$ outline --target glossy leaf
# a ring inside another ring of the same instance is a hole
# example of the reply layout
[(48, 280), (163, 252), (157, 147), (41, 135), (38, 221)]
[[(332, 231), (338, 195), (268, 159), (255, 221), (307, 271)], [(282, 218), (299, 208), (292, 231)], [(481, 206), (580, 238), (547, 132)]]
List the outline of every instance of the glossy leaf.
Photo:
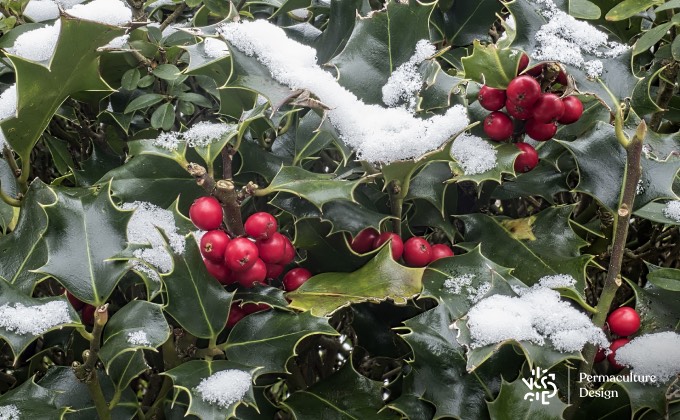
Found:
[[(31, 378), (16, 388), (0, 396), (0, 407), (4, 407), (3, 414), (7, 412), (7, 419), (12, 420), (22, 418), (28, 418), (38, 420), (51, 420), (57, 418), (61, 418), (67, 409), (55, 405), (55, 401), (56, 393), (50, 390), (36, 384)], [(18, 412), (14, 415), (10, 414), (11, 406), (15, 406)]]
[(492, 44), (484, 45), (477, 41), (473, 45), (472, 54), (462, 59), (463, 66), (466, 77), (491, 87), (505, 89), (510, 81), (516, 76), (520, 57), (521, 55), (516, 51), (508, 49), (500, 49)]
[(525, 399), (524, 397), (529, 391), (527, 385), (521, 380), (517, 380), (513, 382), (508, 382), (504, 381), (499, 395), (493, 402), (488, 403), (491, 419), (517, 418), (528, 418), (546, 420), (559, 420), (563, 418), (562, 415), (567, 406), (555, 396), (549, 399), (547, 404), (542, 404), (542, 401), (533, 399)]

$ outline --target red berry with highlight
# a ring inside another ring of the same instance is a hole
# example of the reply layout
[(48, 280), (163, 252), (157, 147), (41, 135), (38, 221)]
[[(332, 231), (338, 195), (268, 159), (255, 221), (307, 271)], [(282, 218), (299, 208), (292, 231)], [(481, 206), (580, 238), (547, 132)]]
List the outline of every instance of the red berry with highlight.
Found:
[(267, 270), (266, 265), (260, 258), (256, 258), (254, 263), (247, 269), (242, 271), (232, 273), (236, 281), (238, 281), (240, 285), (246, 287), (251, 288), (257, 283), (264, 285), (266, 285), (265, 281), (266, 277)]
[(564, 114), (565, 108), (563, 101), (556, 95), (551, 93), (547, 93), (540, 96), (540, 97), (533, 106), (533, 119), (539, 122), (546, 123), (557, 121)]
[(286, 291), (292, 291), (297, 289), (303, 284), (310, 278), (312, 277), (312, 273), (308, 270), (300, 267), (301, 268), (295, 268), (291, 270), (284, 276), (283, 281), (283, 286)]
[(559, 123), (566, 124), (570, 124), (578, 121), (583, 113), (583, 104), (577, 97), (573, 96), (569, 96), (562, 99), (563, 104), (565, 109), (563, 114), (558, 120)]
[(231, 240), (225, 232), (220, 230), (212, 230), (203, 235), (200, 241), (200, 250), (203, 257), (215, 262), (223, 262), (226, 246)]
[(525, 143), (516, 143), (515, 145), (520, 151), (520, 153), (515, 160), (514, 165), (514, 169), (516, 172), (523, 173), (528, 172), (535, 168), (538, 163), (539, 159), (538, 155), (534, 147), (529, 144)]
[(606, 358), (605, 351), (603, 348), (599, 348), (595, 356), (594, 361), (595, 363), (599, 363), (603, 361)]
[(223, 262), (215, 262), (204, 258), (204, 264), (207, 270), (211, 276), (218, 280), (221, 284), (225, 285), (233, 283), (235, 281), (232, 276), (231, 270), (229, 270)]
[(284, 236), (277, 232), (275, 232), (269, 239), (258, 241), (257, 246), (259, 253), (259, 257), (266, 263), (273, 264), (280, 263), (284, 258), (286, 243)]
[(244, 225), (246, 233), (253, 238), (259, 240), (269, 239), (278, 229), (278, 225), (276, 219), (270, 214), (266, 212), (257, 212), (250, 216), (246, 221)]
[(234, 272), (238, 272), (246, 270), (253, 266), (259, 258), (259, 253), (258, 248), (253, 242), (246, 238), (236, 238), (229, 242), (227, 245), (224, 256), (224, 261), (227, 267)]
[(630, 342), (630, 340), (626, 338), (620, 338), (615, 340), (614, 340), (610, 346), (611, 354), (607, 355), (607, 359), (614, 368), (621, 369), (626, 367), (617, 363), (615, 358), (616, 354), (616, 350), (617, 350)]
[(194, 201), (194, 202), (190, 208), (189, 213), (190, 218), (194, 225), (200, 229), (208, 231), (218, 229), (222, 223), (223, 217), (222, 207), (218, 200), (213, 197), (201, 197)]
[(78, 299), (74, 295), (67, 291), (66, 296), (68, 300), (74, 309), (77, 311), (81, 310), (86, 304)]
[(512, 119), (502, 112), (496, 111), (490, 114), (484, 119), (483, 126), (484, 131), (493, 141), (503, 141), (509, 139), (513, 133), (513, 124)]
[(377, 237), (374, 244), (374, 248), (377, 248), (381, 246), (386, 242), (391, 241), (391, 250), (392, 256), (394, 260), (399, 260), (403, 254), (404, 246), (402, 239), (396, 234), (391, 232), (384, 232)]
[(528, 136), (535, 140), (540, 141), (546, 141), (552, 138), (556, 134), (557, 128), (556, 123), (545, 123), (539, 122), (533, 119), (529, 119), (525, 126), (525, 131)]
[(480, 89), (478, 96), (478, 100), (481, 106), (486, 109), (492, 111), (496, 111), (501, 109), (505, 105), (506, 99), (506, 95), (505, 90), (493, 88), (485, 85)]
[(534, 104), (539, 98), (541, 94), (541, 89), (540, 84), (532, 77), (527, 75), (523, 75), (515, 78), (509, 83), (506, 91), (507, 97), (509, 100), (516, 104), (528, 107)]
[(404, 248), (403, 257), (406, 264), (412, 267), (423, 267), (430, 263), (432, 259), (432, 251), (431, 246), (423, 237), (411, 237), (404, 244)]
[(454, 252), (452, 251), (450, 247), (444, 244), (436, 244), (431, 246), (432, 250), (432, 257), (431, 262), (433, 262), (443, 258), (454, 256)]
[(641, 322), (639, 314), (632, 307), (620, 307), (612, 312), (607, 318), (607, 323), (611, 332), (620, 336), (628, 336), (634, 334), (640, 328)]
[(544, 68), (544, 65), (537, 65), (527, 70), (526, 74), (527, 74), (533, 77), (537, 77), (541, 76), (542, 73)]
[(279, 264), (284, 265), (286, 265), (294, 261), (296, 253), (295, 252), (295, 248), (292, 243), (288, 238), (284, 236), (285, 244), (284, 252), (284, 256), (282, 260)]
[(521, 73), (528, 67), (529, 63), (529, 58), (526, 53), (522, 53), (518, 65), (517, 75)]
[(514, 118), (520, 120), (527, 120), (532, 117), (533, 113), (533, 108), (515, 104), (508, 100), (505, 105), (507, 113)]
[(374, 243), (379, 234), (377, 230), (373, 228), (366, 228), (357, 234), (352, 240), (350, 246), (353, 251), (359, 254), (363, 254), (374, 250)]

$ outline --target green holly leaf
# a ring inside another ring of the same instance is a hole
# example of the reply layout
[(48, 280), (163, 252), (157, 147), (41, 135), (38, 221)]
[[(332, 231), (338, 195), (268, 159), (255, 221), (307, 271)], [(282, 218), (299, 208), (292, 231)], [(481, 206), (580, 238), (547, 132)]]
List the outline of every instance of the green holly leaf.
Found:
[(69, 19), (61, 17), (61, 31), (49, 67), (17, 56), (8, 55), (17, 75), (18, 116), (5, 121), (0, 124), (9, 144), (23, 159), (30, 160), (30, 153), (55, 113), (64, 100), (73, 94), (84, 91), (112, 91), (111, 87), (99, 76), (99, 55), (97, 48), (108, 43), (112, 39), (123, 34), (125, 29), (101, 24), (91, 21), (76, 19)]
[(42, 206), (55, 203), (56, 196), (52, 190), (40, 180), (32, 182), (26, 195), (22, 201), (22, 206), (17, 225), (11, 234), (0, 237), (0, 277), (24, 293), (30, 294), (37, 282), (44, 278), (44, 274), (33, 271), (47, 262), (47, 245), (41, 240), (47, 226), (47, 217)]
[(451, 320), (443, 306), (438, 306), (405, 322), (405, 330), (409, 331), (401, 337), (411, 346), (413, 354), (412, 359), (408, 361), (412, 371), (404, 378), (404, 387), (405, 391), (433, 404), (436, 409), (434, 418), (450, 417), (463, 418), (484, 418), (486, 408), (482, 403), (485, 398), (489, 398), (484, 382), (476, 375), (467, 372), (465, 350), (456, 340), (456, 333), (449, 327)]
[(516, 178), (508, 180), (499, 185), (494, 191), (492, 197), (503, 200), (531, 196), (540, 196), (553, 205), (555, 204), (554, 196), (559, 193), (569, 191), (567, 180), (569, 175), (575, 168), (575, 164), (560, 165), (559, 169), (546, 160), (540, 160), (537, 166), (529, 172), (522, 174), (518, 174)]
[(198, 245), (192, 238), (187, 238), (185, 254), (180, 256), (173, 253), (174, 266), (172, 272), (162, 276), (168, 295), (168, 301), (165, 311), (170, 315), (185, 329), (196, 337), (215, 339), (224, 328), (226, 323), (233, 293), (227, 292), (208, 272), (202, 260)]
[(357, 13), (364, 7), (365, 2), (361, 0), (331, 0), (330, 5), (329, 21), (327, 27), (315, 41), (313, 46), (317, 49), (318, 63), (324, 64), (341, 52), (351, 35), (353, 31), (357, 17)]
[[(625, 151), (618, 142), (614, 134), (614, 129), (611, 125), (599, 122), (592, 131), (572, 142), (557, 141), (569, 150), (575, 158), (579, 173), (579, 182), (575, 189), (593, 196), (612, 212), (618, 209), (621, 183), (624, 178), (626, 157)], [(634, 208), (638, 209), (652, 201), (663, 198), (678, 199), (672, 188), (675, 177), (680, 167), (680, 158), (672, 156), (664, 160), (658, 160), (652, 155), (643, 153), (641, 160), (642, 174), (638, 188), (639, 192), (636, 197)], [(647, 143), (653, 150), (658, 148), (662, 151), (663, 145), (660, 139), (651, 136)], [(602, 165), (600, 157), (607, 156), (608, 164)]]
[(671, 268), (661, 267), (648, 263), (646, 263), (649, 273), (647, 276), (647, 280), (656, 286), (656, 287), (674, 292), (680, 292), (680, 270)]
[(662, 331), (680, 331), (680, 323), (677, 322), (680, 318), (680, 308), (677, 304), (677, 299), (680, 299), (680, 292), (663, 289), (650, 282), (643, 289), (633, 282), (626, 279), (626, 281), (635, 294), (635, 308), (640, 315), (641, 319), (641, 328), (638, 335)]
[(496, 161), (496, 166), (492, 169), (483, 173), (468, 175), (460, 164), (455, 160), (450, 163), (451, 169), (455, 176), (454, 182), (472, 181), (478, 185), (485, 181), (494, 181), (500, 184), (504, 178), (504, 174), (515, 175), (514, 166), (514, 161), (520, 152), (514, 144), (502, 144), (493, 146), (497, 150)]
[(67, 410), (63, 407), (56, 406), (55, 401), (56, 393), (50, 390), (36, 384), (32, 378), (29, 379), (17, 387), (0, 396), (0, 407), (2, 407), (3, 417), (9, 420), (28, 418), (38, 420), (46, 420), (61, 419)]
[(384, 246), (375, 257), (355, 272), (349, 273), (337, 273), (327, 272), (314, 276), (295, 291), (287, 294), (293, 308), (307, 311), (316, 316), (325, 316), (344, 306), (354, 303), (363, 302), (378, 302), (389, 298), (396, 304), (404, 304), (421, 291), (424, 268), (411, 268), (403, 266), (392, 259), (391, 252), (389, 246)]
[(241, 158), (241, 164), (238, 170), (239, 173), (256, 173), (262, 176), (265, 180), (269, 181), (273, 179), (285, 165), (290, 165), (293, 159), (286, 156), (280, 156), (265, 150), (255, 140), (251, 140), (244, 138), (239, 148), (238, 153)]
[(298, 119), (295, 134), (295, 156), (291, 165), (299, 164), (302, 160), (313, 157), (328, 146), (334, 141), (333, 130), (328, 121), (323, 121), (320, 115), (315, 112), (310, 111), (302, 117)]
[(225, 56), (217, 58), (212, 57), (205, 52), (205, 39), (197, 44), (182, 46), (179, 47), (188, 52), (189, 56), (189, 64), (183, 72), (188, 75), (204, 75), (214, 79), (217, 86), (221, 86), (225, 84), (229, 77), (230, 65), (229, 54), (225, 54)]
[(315, 420), (321, 418), (331, 420), (340, 420), (366, 418), (379, 420), (384, 419), (393, 419), (398, 418), (397, 414), (382, 410), (383, 406), (382, 395), (382, 384), (365, 377), (358, 373), (351, 364), (347, 363), (336, 372), (304, 390), (296, 391), (283, 401), (283, 405), (294, 415), (296, 420)]
[(652, 202), (638, 209), (634, 213), (634, 215), (651, 221), (668, 225), (680, 225), (680, 221), (677, 221), (669, 218), (664, 215), (664, 210), (666, 207), (665, 203), (656, 202)]
[[(193, 360), (182, 364), (162, 374), (172, 379), (177, 392), (185, 392), (189, 399), (189, 406), (186, 415), (194, 415), (204, 419), (232, 418), (238, 406), (242, 404), (256, 406), (252, 381), (239, 400), (229, 402), (224, 406), (216, 402), (212, 403), (201, 394), (201, 383), (217, 373), (226, 371), (230, 374), (240, 374), (237, 378), (244, 381), (247, 376), (253, 377), (257, 368), (230, 361), (219, 360), (215, 361)], [(232, 385), (240, 388), (243, 384), (225, 384), (221, 386)], [(217, 385), (212, 385), (213, 391)]]
[(360, 179), (352, 181), (335, 179), (335, 175), (329, 174), (321, 174), (310, 172), (298, 167), (288, 166), (283, 166), (267, 187), (258, 190), (258, 195), (267, 195), (276, 192), (285, 192), (297, 195), (309, 201), (320, 209), (326, 203), (338, 200), (344, 200), (355, 202), (353, 195), (354, 189), (365, 180)]
[(450, 45), (459, 46), (469, 45), (478, 40), (485, 40), (489, 39), (489, 29), (497, 19), (496, 15), (501, 12), (503, 5), (499, 2), (495, 0), (484, 0), (480, 1), (472, 0), (464, 0), (462, 1), (454, 1), (452, 6), (446, 10), (439, 13), (435, 12), (433, 16), (434, 25), (442, 32)]
[[(0, 281), (0, 304), (3, 320), (0, 324), (0, 337), (9, 345), (16, 362), (28, 345), (47, 332), (67, 326), (81, 326), (80, 319), (78, 315), (67, 301), (64, 295), (56, 297), (42, 298), (33, 298), (20, 292), (4, 281)], [(30, 307), (30, 319), (24, 320), (18, 317), (28, 317), (28, 312)], [(30, 321), (30, 325), (24, 324)]]
[(248, 303), (254, 303), (259, 304), (264, 303), (270, 306), (286, 310), (288, 305), (288, 303), (285, 298), (284, 291), (278, 288), (256, 284), (253, 288), (238, 288), (233, 298), (233, 302), (242, 301), (241, 305)]
[[(633, 413), (637, 413), (646, 408), (650, 408), (660, 415), (667, 413), (667, 403), (666, 396), (668, 392), (671, 392), (668, 385), (662, 386), (653, 385), (636, 382), (621, 382), (614, 385), (621, 387), (630, 400), (630, 407)], [(611, 386), (613, 384), (607, 383)]]
[(154, 140), (143, 139), (145, 140), (137, 140), (128, 142), (129, 152), (130, 156), (133, 157), (145, 155), (159, 156), (173, 160), (183, 167), (187, 163), (186, 156), (187, 146), (185, 142), (179, 142), (177, 145), (177, 149), (173, 150), (166, 148), (154, 145)]
[(472, 54), (462, 59), (463, 68), (467, 79), (468, 78), (495, 88), (505, 89), (510, 81), (517, 75), (517, 71), (521, 55), (518, 51), (509, 49), (499, 49), (495, 44), (482, 44), (478, 41), (473, 42), (473, 50)]
[(412, 56), (418, 41), (424, 39), (429, 40), (429, 18), (435, 5), (434, 3), (426, 4), (415, 2), (388, 2), (384, 10), (372, 12), (367, 18), (358, 17), (351, 35), (344, 49), (331, 62), (339, 71), (339, 83), (367, 103), (382, 104), (382, 89), (393, 71)]
[[(562, 414), (567, 407), (556, 395), (548, 399), (548, 404), (543, 404), (540, 398), (524, 398), (531, 391), (522, 379), (511, 382), (503, 381), (500, 392), (495, 400), (487, 403), (489, 412), (491, 419), (522, 418), (528, 419), (528, 418), (544, 420), (559, 420), (563, 419)], [(544, 389), (542, 388), (538, 390), (539, 396)], [(554, 392), (551, 388), (544, 391)], [(535, 397), (535, 392), (530, 396)]]
[(639, 13), (644, 11), (651, 7), (664, 2), (664, 0), (624, 0), (608, 11), (605, 17), (606, 20), (611, 21), (620, 21), (634, 16)]
[[(113, 392), (112, 401), (119, 401), (130, 390), (129, 386), (132, 381), (137, 378), (143, 373), (150, 369), (145, 359), (143, 350), (138, 350), (125, 352), (111, 361), (107, 369), (108, 374), (113, 387)], [(118, 403), (113, 405), (118, 407)]]
[(36, 270), (56, 278), (75, 296), (82, 301), (97, 306), (106, 302), (120, 279), (127, 270), (125, 262), (108, 260), (124, 250), (126, 242), (126, 226), (131, 213), (120, 211), (111, 201), (110, 184), (97, 191), (74, 188), (54, 188), (57, 198), (55, 203), (43, 206), (48, 218), (48, 223), (44, 238), (47, 245), (48, 256), (47, 263)]
[(429, 202), (443, 213), (444, 211), (444, 197), (447, 186), (445, 182), (452, 178), (452, 174), (448, 164), (444, 162), (433, 162), (426, 166), (415, 176), (411, 178), (408, 193), (406, 197), (407, 200), (414, 199), (422, 199)]
[(340, 335), (328, 323), (328, 319), (315, 317), (308, 313), (301, 314), (273, 309), (248, 315), (235, 325), (225, 343), (219, 346), (225, 351), (228, 360), (251, 366), (257, 366), (262, 368), (256, 375), (271, 373), (287, 373), (286, 365), (288, 360), (295, 355), (295, 350), (299, 342), (305, 338), (315, 334), (334, 335)]
[(107, 323), (104, 332), (104, 342), (99, 354), (108, 372), (113, 361), (124, 354), (130, 352), (135, 352), (139, 349), (154, 350), (162, 345), (170, 336), (170, 328), (166, 320), (161, 306), (147, 301), (135, 300), (125, 305), (112, 316)]

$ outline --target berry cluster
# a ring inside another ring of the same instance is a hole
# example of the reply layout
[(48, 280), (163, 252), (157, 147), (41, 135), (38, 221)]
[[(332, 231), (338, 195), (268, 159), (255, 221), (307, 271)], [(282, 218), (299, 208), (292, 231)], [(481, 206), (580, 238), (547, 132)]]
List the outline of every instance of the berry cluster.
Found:
[(207, 271), (221, 283), (226, 285), (238, 282), (243, 287), (253, 287), (256, 283), (265, 284), (266, 278), (278, 278), (283, 272), (286, 266), (294, 260), (295, 250), (289, 239), (277, 231), (278, 227), (277, 221), (271, 214), (264, 212), (259, 212), (252, 215), (245, 221), (245, 230), (248, 237), (240, 237), (232, 238), (220, 228), (222, 223), (223, 213), (222, 207), (218, 200), (213, 197), (201, 197), (192, 204), (189, 213), (192, 222), (200, 229), (207, 231), (200, 240), (200, 248)]
[[(539, 65), (516, 77), (509, 83), (506, 90), (494, 88), (484, 85), (479, 92), (478, 101), (482, 107), (492, 112), (484, 119), (483, 126), (484, 131), (492, 140), (500, 142), (525, 134), (537, 141), (546, 141), (552, 138), (557, 130), (557, 123), (570, 124), (578, 121), (583, 112), (583, 104), (576, 96), (560, 97), (550, 90), (557, 85), (566, 87), (568, 83), (566, 74), (562, 69), (552, 81), (543, 73), (548, 73), (546, 65)], [(515, 171), (524, 173), (533, 169), (538, 163), (538, 156), (536, 151), (530, 144), (519, 142), (515, 144), (521, 152), (514, 164)], [(519, 71), (522, 72), (528, 65), (528, 57), (524, 55), (520, 58)], [(506, 112), (501, 112), (504, 107)]]
[(436, 260), (454, 255), (453, 251), (447, 245), (441, 244), (430, 244), (427, 240), (422, 237), (414, 237), (410, 238), (404, 242), (400, 236), (391, 232), (380, 233), (371, 227), (363, 230), (355, 237), (351, 241), (350, 246), (356, 253), (363, 254), (374, 250), (381, 246), (386, 242), (391, 241), (391, 250), (394, 260), (397, 261), (403, 257), (404, 262), (409, 266), (414, 267), (423, 267)]
[(616, 362), (615, 358), (616, 350), (630, 342), (627, 337), (637, 332), (641, 324), (641, 320), (639, 315), (632, 307), (620, 307), (608, 315), (607, 320), (607, 324), (611, 333), (620, 336), (612, 342), (609, 348), (610, 352), (607, 356), (604, 349), (599, 349), (594, 362), (600, 362), (607, 358), (611, 366), (617, 369), (624, 368)]

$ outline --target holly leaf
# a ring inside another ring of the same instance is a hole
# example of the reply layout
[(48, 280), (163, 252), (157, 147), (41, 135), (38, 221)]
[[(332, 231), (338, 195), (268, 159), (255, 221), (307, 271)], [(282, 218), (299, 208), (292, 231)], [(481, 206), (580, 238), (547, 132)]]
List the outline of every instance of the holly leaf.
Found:
[(14, 67), (17, 75), (17, 116), (0, 123), (8, 142), (23, 160), (30, 160), (30, 153), (55, 113), (64, 100), (73, 94), (84, 91), (112, 91), (111, 87), (99, 76), (99, 55), (97, 48), (108, 43), (112, 39), (123, 34), (125, 29), (101, 24), (91, 21), (62, 17), (60, 34), (49, 66), (9, 54), (7, 56)]
[[(4, 281), (0, 281), (0, 306), (3, 310), (3, 321), (0, 327), (0, 336), (9, 346), (17, 362), (19, 357), (32, 342), (47, 332), (67, 326), (81, 326), (80, 319), (78, 315), (63, 295), (57, 297), (41, 298), (33, 298), (20, 292)], [(55, 324), (48, 319), (34, 319), (34, 322), (40, 322), (40, 325), (31, 326), (28, 331), (20, 319), (16, 319), (17, 316), (29, 316), (22, 312), (27, 312), (33, 308), (31, 316), (36, 318), (43, 314), (47, 316), (53, 315), (50, 308), (45, 309), (41, 313), (39, 308), (52, 302), (63, 302), (68, 312), (68, 320), (64, 322), (59, 322)], [(27, 308), (13, 313), (12, 308), (23, 307)]]
[(170, 338), (170, 328), (166, 320), (161, 306), (147, 301), (135, 300), (127, 304), (117, 311), (109, 320), (104, 331), (104, 342), (99, 354), (108, 372), (113, 361), (124, 354), (142, 349), (155, 350)]
[(452, 6), (446, 10), (439, 13), (435, 12), (434, 16), (439, 16), (441, 13), (441, 21), (434, 19), (434, 23), (443, 33), (450, 45), (459, 46), (469, 45), (478, 40), (485, 40), (489, 39), (489, 29), (497, 19), (496, 14), (500, 13), (503, 6), (501, 3), (495, 0), (484, 0), (480, 1), (472, 0), (464, 0), (462, 1), (454, 1)]
[(161, 374), (171, 378), (177, 393), (185, 392), (189, 399), (189, 405), (186, 415), (194, 415), (204, 419), (229, 418), (233, 417), (238, 406), (244, 404), (257, 407), (252, 384), (239, 400), (228, 402), (227, 407), (207, 401), (198, 389), (202, 381), (219, 372), (230, 370), (243, 372), (252, 376), (257, 369), (231, 361), (217, 360), (218, 361), (192, 360)]
[(23, 293), (30, 294), (35, 286), (45, 275), (32, 270), (44, 265), (47, 261), (47, 247), (42, 238), (47, 226), (47, 217), (42, 206), (55, 203), (56, 196), (50, 188), (38, 179), (32, 182), (26, 195), (22, 201), (22, 206), (17, 225), (11, 234), (0, 237), (0, 278), (11, 284)]
[(295, 349), (300, 341), (309, 336), (318, 334), (331, 335), (340, 335), (328, 323), (327, 319), (315, 317), (308, 313), (296, 313), (274, 309), (248, 315), (235, 325), (225, 343), (219, 346), (225, 351), (228, 360), (251, 366), (257, 366), (262, 368), (256, 375), (271, 373), (287, 373), (286, 365), (288, 360), (295, 355)]
[(443, 214), (444, 210), (444, 197), (447, 186), (446, 182), (453, 176), (448, 164), (444, 162), (433, 162), (424, 167), (418, 174), (411, 178), (408, 193), (406, 197), (407, 200), (418, 199), (422, 199), (428, 201)]
[(158, 156), (173, 160), (180, 165), (186, 165), (187, 160), (186, 159), (187, 146), (186, 142), (179, 142), (174, 150), (159, 146), (154, 145), (155, 140), (149, 139), (145, 139), (141, 140), (136, 140), (128, 142), (129, 154), (132, 157), (144, 155)]
[(208, 272), (202, 260), (198, 245), (195, 240), (190, 239), (186, 241), (185, 255), (181, 256), (173, 253), (174, 266), (172, 272), (162, 276), (168, 295), (168, 301), (165, 311), (170, 315), (185, 329), (196, 337), (215, 339), (225, 327), (232, 298), (234, 293), (227, 292)]
[(131, 213), (121, 211), (112, 203), (109, 184), (97, 190), (74, 188), (53, 188), (57, 198), (53, 204), (43, 206), (48, 218), (48, 223), (44, 238), (47, 245), (48, 261), (38, 271), (55, 277), (79, 300), (97, 306), (106, 302), (120, 279), (128, 269), (123, 261), (108, 260), (123, 251), (127, 242), (126, 228)]
[[(50, 390), (36, 384), (31, 377), (29, 379), (17, 387), (0, 396), (0, 407), (2, 407), (3, 416), (8, 420), (27, 418), (38, 420), (52, 420), (56, 418), (61, 419), (67, 410), (63, 407), (56, 406), (55, 401), (56, 393)], [(17, 412), (13, 412), (13, 407)]]
[(650, 203), (638, 209), (634, 213), (634, 215), (651, 221), (668, 225), (680, 225), (680, 221), (677, 221), (669, 218), (664, 215), (664, 211), (666, 207), (666, 204), (658, 202), (650, 202)]
[(662, 331), (680, 331), (680, 307), (678, 307), (677, 302), (680, 297), (680, 292), (672, 291), (661, 288), (650, 282), (643, 289), (635, 283), (626, 279), (626, 281), (633, 290), (636, 304), (635, 308), (640, 315), (641, 319), (641, 329), (638, 334), (640, 335)]
[(509, 49), (499, 49), (495, 44), (483, 44), (476, 40), (473, 44), (473, 50), (472, 54), (462, 59), (462, 63), (466, 78), (468, 78), (491, 87), (502, 89), (507, 88), (508, 83), (517, 75), (517, 71), (521, 55), (518, 51)]
[(675, 292), (680, 292), (680, 270), (671, 268), (661, 267), (648, 263), (646, 263), (649, 273), (647, 276), (647, 280), (653, 284), (658, 288)]
[(378, 302), (388, 299), (392, 300), (395, 304), (404, 304), (421, 291), (424, 268), (414, 268), (406, 267), (393, 260), (389, 246), (384, 246), (374, 258), (356, 271), (351, 273), (336, 273), (328, 272), (317, 275), (311, 278), (295, 291), (288, 293), (287, 297), (291, 300), (290, 307), (296, 309), (307, 311), (316, 316), (323, 316), (328, 315), (340, 308), (357, 302)]
[(486, 409), (481, 402), (488, 397), (485, 386), (480, 378), (467, 372), (465, 351), (456, 340), (456, 333), (449, 328), (450, 319), (444, 306), (438, 306), (405, 322), (406, 327), (401, 329), (409, 331), (401, 336), (411, 346), (413, 357), (408, 361), (411, 371), (404, 379), (404, 389), (406, 393), (417, 396), (422, 400), (432, 403), (436, 409), (434, 418), (450, 417), (463, 418), (484, 418)]
[(335, 179), (335, 175), (331, 174), (321, 174), (310, 172), (298, 167), (290, 166), (284, 166), (279, 171), (270, 184), (265, 188), (258, 190), (258, 195), (267, 195), (276, 192), (285, 192), (297, 195), (309, 201), (320, 209), (327, 203), (338, 200), (344, 200), (355, 202), (353, 195), (354, 189), (365, 180), (360, 179), (353, 181)]
[(563, 418), (562, 414), (567, 407), (560, 399), (555, 396), (549, 399), (547, 404), (543, 404), (540, 398), (524, 398), (528, 394), (534, 395), (522, 380), (517, 380), (513, 382), (507, 382), (503, 380), (500, 392), (495, 400), (487, 403), (489, 412), (491, 419), (522, 418), (529, 419), (527, 418), (546, 420), (560, 420)]
[(393, 71), (413, 55), (418, 41), (424, 39), (429, 40), (429, 18), (435, 3), (425, 4), (418, 2), (389, 2), (383, 10), (373, 12), (367, 17), (358, 16), (352, 33), (344, 49), (331, 62), (339, 71), (339, 83), (367, 103), (382, 104), (382, 89)]
[(310, 111), (302, 117), (297, 120), (297, 125), (295, 133), (295, 153), (292, 165), (298, 164), (305, 159), (314, 157), (317, 153), (325, 148), (334, 141), (333, 130), (328, 121), (322, 120), (321, 116), (314, 112)]
[(383, 406), (382, 393), (382, 384), (359, 374), (350, 363), (346, 364), (336, 372), (304, 390), (294, 392), (283, 402), (283, 406), (289, 409), (297, 420), (315, 420), (321, 418), (331, 420), (340, 420), (366, 418), (379, 420), (399, 418), (396, 414), (388, 411), (381, 411)]
[(145, 359), (143, 350), (138, 350), (125, 352), (111, 361), (107, 370), (111, 382), (113, 387), (113, 392), (112, 401), (118, 401), (130, 390), (129, 385), (135, 379), (150, 368)]

